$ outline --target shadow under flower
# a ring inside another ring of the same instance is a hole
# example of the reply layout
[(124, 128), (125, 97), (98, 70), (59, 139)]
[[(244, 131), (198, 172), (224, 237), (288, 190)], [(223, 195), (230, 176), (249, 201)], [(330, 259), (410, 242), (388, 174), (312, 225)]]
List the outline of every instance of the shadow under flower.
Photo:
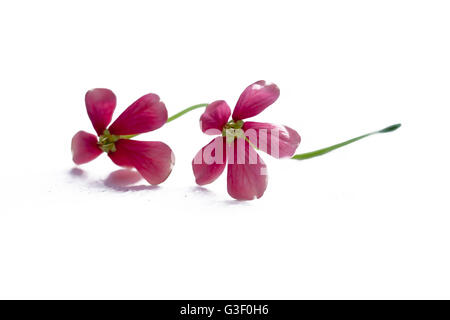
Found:
[(110, 173), (106, 179), (104, 181), (105, 185), (110, 186), (119, 187), (123, 187), (132, 185), (136, 183), (142, 179), (142, 176), (136, 171), (128, 169), (121, 169)]
[[(230, 200), (225, 200), (221, 201), (222, 204), (226, 206), (249, 206), (251, 205), (250, 201), (243, 200), (239, 200), (233, 199), (234, 200), (228, 199)], [(255, 201), (254, 199), (253, 201)]]
[(190, 191), (196, 194), (213, 194), (213, 192), (208, 189), (204, 187), (199, 186), (195, 186), (190, 188)]
[(103, 181), (104, 186), (105, 186), (116, 191), (125, 192), (132, 191), (155, 190), (160, 188), (159, 186), (145, 185), (133, 185), (142, 180), (142, 177), (137, 171), (128, 169), (121, 169), (110, 173), (108, 177)]
[(85, 177), (85, 171), (77, 167), (73, 167), (70, 171), (69, 169), (69, 175), (73, 176), (74, 177)]

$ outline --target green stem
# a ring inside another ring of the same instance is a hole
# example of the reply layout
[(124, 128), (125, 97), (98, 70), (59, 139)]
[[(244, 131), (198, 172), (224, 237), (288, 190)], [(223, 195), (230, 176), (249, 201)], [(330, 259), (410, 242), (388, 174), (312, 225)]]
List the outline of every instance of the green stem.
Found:
[(168, 123), (174, 120), (191, 111), (196, 109), (205, 107), (209, 104), (198, 104), (187, 108), (172, 116), (168, 118), (167, 123)]
[(139, 135), (140, 134), (135, 134), (133, 135), (121, 135), (120, 134), (119, 139), (130, 139)]
[(322, 155), (339, 148), (357, 141), (372, 135), (380, 133), (385, 133), (394, 131), (398, 129), (401, 125), (402, 124), (395, 124), (378, 131), (373, 132), (348, 140), (347, 141), (314, 151), (301, 154), (294, 155), (291, 159), (299, 160), (303, 160), (308, 159)]

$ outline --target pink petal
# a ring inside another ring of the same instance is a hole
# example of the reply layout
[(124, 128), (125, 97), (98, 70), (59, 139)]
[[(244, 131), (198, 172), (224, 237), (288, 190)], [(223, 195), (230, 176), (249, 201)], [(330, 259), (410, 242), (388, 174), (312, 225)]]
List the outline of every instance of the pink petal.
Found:
[(261, 80), (247, 87), (241, 95), (237, 103), (232, 116), (233, 120), (241, 120), (252, 117), (262, 112), (266, 108), (276, 101), (280, 94), (280, 90), (275, 84), (271, 83)]
[(159, 128), (165, 124), (168, 118), (168, 114), (164, 104), (156, 94), (147, 94), (140, 98), (127, 108), (115, 121), (110, 127), (109, 129), (112, 134), (119, 135), (131, 135), (143, 133), (155, 130)]
[[(200, 120), (200, 125), (201, 129), (204, 133), (211, 134), (220, 134), (224, 126), (228, 121), (231, 114), (231, 110), (227, 103), (222, 100), (218, 100), (220, 101), (215, 101), (209, 104), (206, 108), (205, 112), (201, 115)], [(216, 133), (218, 129), (219, 133)]]
[(227, 188), (230, 196), (238, 200), (252, 200), (256, 198), (260, 198), (264, 193), (267, 187), (268, 179), (266, 165), (253, 148), (249, 145), (247, 141), (243, 139), (236, 139), (235, 142), (227, 146), (228, 161)]
[(92, 134), (88, 133), (84, 131), (79, 131), (72, 139), (71, 147), (73, 158), (73, 162), (78, 165), (86, 163), (91, 161), (98, 157), (103, 151), (98, 147), (97, 142), (98, 141), (96, 136)]
[(268, 153), (276, 158), (292, 157), (301, 141), (300, 135), (294, 130), (286, 126), (277, 125), (268, 123), (250, 122), (245, 122), (243, 128), (248, 139), (260, 150)]
[(200, 150), (194, 158), (192, 162), (192, 166), (197, 185), (203, 185), (211, 183), (217, 179), (222, 173), (225, 167), (226, 161), (226, 145), (224, 137), (220, 136), (215, 138), (207, 145)]
[(112, 91), (108, 89), (97, 88), (88, 91), (85, 96), (85, 102), (88, 114), (91, 121), (98, 135), (102, 134), (112, 120), (112, 116), (116, 106), (116, 97)]
[(115, 143), (117, 151), (107, 153), (114, 163), (131, 164), (150, 184), (154, 185), (159, 184), (165, 181), (171, 173), (175, 160), (172, 150), (165, 144), (161, 142), (128, 140), (126, 139), (121, 139)]

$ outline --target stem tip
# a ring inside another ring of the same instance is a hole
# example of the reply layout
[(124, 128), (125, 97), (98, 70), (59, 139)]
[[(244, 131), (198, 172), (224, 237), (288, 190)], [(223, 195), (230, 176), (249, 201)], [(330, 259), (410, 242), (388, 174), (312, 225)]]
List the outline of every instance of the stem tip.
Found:
[(385, 133), (394, 131), (401, 127), (401, 124), (399, 123), (397, 124), (395, 124), (387, 127), (379, 131), (381, 133)]

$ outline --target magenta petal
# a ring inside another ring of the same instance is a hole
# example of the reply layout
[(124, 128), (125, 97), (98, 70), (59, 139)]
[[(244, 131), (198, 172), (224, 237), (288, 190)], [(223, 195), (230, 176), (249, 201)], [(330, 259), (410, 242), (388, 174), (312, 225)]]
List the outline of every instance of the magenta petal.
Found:
[(225, 167), (226, 161), (226, 147), (225, 138), (220, 136), (215, 138), (208, 144), (200, 150), (194, 158), (192, 162), (192, 166), (197, 185), (203, 185), (211, 183), (217, 179), (222, 173)]
[(230, 196), (238, 200), (252, 200), (256, 198), (260, 198), (264, 193), (267, 187), (268, 182), (267, 169), (265, 164), (254, 149), (243, 139), (237, 139), (235, 142), (227, 146), (228, 162), (227, 185), (227, 189)]
[(73, 158), (73, 162), (78, 165), (86, 163), (91, 161), (98, 157), (103, 151), (98, 147), (97, 142), (97, 138), (95, 135), (88, 133), (84, 131), (79, 131), (72, 139), (71, 147)]
[(155, 130), (159, 128), (165, 124), (168, 118), (168, 114), (164, 104), (156, 94), (147, 94), (140, 98), (127, 108), (115, 121), (110, 127), (109, 129), (112, 134), (119, 135), (131, 135), (143, 133)]
[(260, 150), (266, 152), (276, 158), (292, 157), (300, 143), (301, 139), (300, 135), (294, 130), (286, 126), (277, 125), (268, 123), (252, 122), (245, 122), (243, 128), (248, 139)]
[[(115, 151), (117, 152), (109, 152), (108, 155), (113, 162), (114, 163), (117, 165), (128, 169), (135, 168), (134, 164), (131, 161), (131, 157), (130, 157), (124, 152), (119, 152)], [(116, 144), (117, 146), (117, 141)]]
[(256, 82), (245, 89), (241, 95), (237, 103), (232, 116), (233, 120), (241, 120), (252, 117), (262, 112), (266, 108), (276, 101), (280, 94), (280, 90), (275, 84), (271, 83), (262, 80)]
[(171, 172), (175, 162), (174, 154), (173, 153), (169, 146), (161, 142), (145, 141), (140, 141), (122, 139), (116, 142), (116, 147), (117, 151), (108, 153), (109, 157), (117, 164), (118, 163), (132, 165), (150, 184), (154, 185), (162, 183), (167, 179)]
[(88, 91), (85, 96), (85, 102), (88, 114), (93, 126), (96, 131), (98, 135), (101, 135), (107, 127), (111, 121), (116, 105), (116, 97), (112, 91), (108, 89), (99, 88)]
[(202, 131), (207, 134), (211, 134), (216, 135), (218, 130), (219, 134), (220, 134), (224, 126), (229, 120), (231, 114), (231, 110), (227, 103), (222, 100), (218, 100), (220, 101), (215, 101), (209, 104), (206, 108), (205, 112), (201, 115), (200, 120), (200, 126)]

